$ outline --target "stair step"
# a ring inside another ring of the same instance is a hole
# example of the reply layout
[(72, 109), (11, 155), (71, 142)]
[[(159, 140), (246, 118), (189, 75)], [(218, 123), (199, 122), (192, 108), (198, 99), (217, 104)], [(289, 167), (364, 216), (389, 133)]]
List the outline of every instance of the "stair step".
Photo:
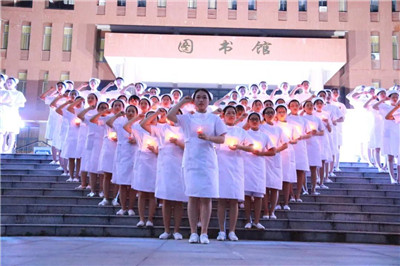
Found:
[[(386, 244), (400, 245), (400, 233), (381, 233), (356, 231), (322, 230), (310, 230), (290, 229), (280, 230), (268, 229), (264, 231), (237, 229), (236, 233), (239, 239), (256, 240), (285, 241), (302, 241), (325, 242)], [(164, 232), (164, 228), (157, 226), (153, 228), (138, 228), (134, 226), (114, 226), (92, 225), (89, 227), (86, 225), (65, 225), (43, 224), (36, 224), (26, 225), (20, 224), (16, 225), (12, 224), (1, 224), (1, 232), (3, 236), (97, 236), (136, 237), (150, 237), (157, 238), (160, 234)], [(217, 228), (209, 228), (209, 235), (210, 239), (215, 239), (219, 231)], [(186, 240), (190, 232), (190, 228), (181, 228), (181, 232)]]
[(28, 154), (1, 154), (0, 158), (3, 159), (20, 159), (37, 160), (52, 160), (52, 156), (50, 155), (46, 155)]

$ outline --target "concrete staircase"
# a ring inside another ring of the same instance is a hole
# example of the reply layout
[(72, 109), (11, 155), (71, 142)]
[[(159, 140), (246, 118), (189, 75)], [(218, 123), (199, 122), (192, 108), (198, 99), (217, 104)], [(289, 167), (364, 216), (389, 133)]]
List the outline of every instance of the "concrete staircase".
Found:
[[(292, 211), (276, 211), (277, 220), (261, 220), (267, 229), (263, 231), (253, 230), (243, 230), (245, 223), (243, 210), (240, 211), (237, 227), (237, 236), (241, 239), (291, 241), (350, 242), (363, 243), (400, 244), (400, 186), (390, 184), (389, 176), (361, 163), (341, 163), (342, 172), (336, 173), (337, 177), (333, 178), (334, 183), (328, 184), (330, 190), (320, 190), (321, 196), (302, 196), (304, 203), (290, 203)], [(158, 207), (153, 228), (136, 228), (138, 217), (116, 216), (117, 207), (97, 207), (100, 198), (86, 198), (87, 190), (74, 190), (78, 183), (65, 183), (66, 177), (60, 176), (61, 172), (54, 169), (58, 166), (50, 165), (51, 157), (42, 155), (12, 154), (1, 156), (1, 235), (6, 236), (27, 236), (36, 235), (59, 236), (103, 236), (156, 237), (163, 232), (161, 211)], [(209, 235), (211, 239), (218, 235), (218, 222), (216, 216), (216, 204), (214, 202)], [(187, 238), (190, 232), (186, 214), (183, 220), (181, 233)]]

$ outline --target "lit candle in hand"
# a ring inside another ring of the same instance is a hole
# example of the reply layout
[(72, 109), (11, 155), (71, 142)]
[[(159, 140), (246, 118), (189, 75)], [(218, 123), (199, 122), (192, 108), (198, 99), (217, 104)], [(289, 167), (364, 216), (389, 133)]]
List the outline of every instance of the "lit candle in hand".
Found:
[(80, 126), (80, 125), (82, 121), (80, 118), (76, 118), (75, 117), (74, 122), (76, 126)]
[(203, 132), (202, 126), (201, 128), (200, 126), (197, 130), (198, 135), (199, 134), (202, 134)]
[(113, 141), (117, 141), (117, 133), (115, 132), (109, 132), (108, 137), (108, 138)]
[(262, 146), (260, 142), (255, 141), (253, 144), (253, 150), (257, 151), (261, 151), (262, 150)]

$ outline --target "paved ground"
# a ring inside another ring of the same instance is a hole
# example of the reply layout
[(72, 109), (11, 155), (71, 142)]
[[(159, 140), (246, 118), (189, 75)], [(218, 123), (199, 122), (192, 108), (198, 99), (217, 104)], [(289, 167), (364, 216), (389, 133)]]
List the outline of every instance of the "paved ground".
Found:
[(58, 237), (1, 237), (1, 266), (14, 265), (42, 266), (49, 265), (53, 266), (74, 265), (116, 265), (120, 266), (127, 265), (297, 265), (400, 265), (400, 246), (357, 244), (287, 242), (258, 241), (218, 242), (213, 239), (209, 245), (188, 244), (187, 240), (180, 241), (139, 238), (122, 238)]

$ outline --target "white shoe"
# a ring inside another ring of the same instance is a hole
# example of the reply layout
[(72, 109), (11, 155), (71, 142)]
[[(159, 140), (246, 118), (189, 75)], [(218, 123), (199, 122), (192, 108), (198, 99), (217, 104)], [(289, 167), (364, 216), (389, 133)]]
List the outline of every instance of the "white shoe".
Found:
[(64, 172), (60, 175), (63, 176), (69, 176), (69, 174)]
[(74, 188), (77, 190), (83, 190), (87, 188), (82, 186), (82, 185), (78, 185), (80, 186)]
[(146, 227), (153, 227), (154, 226), (152, 222), (151, 221), (147, 221), (146, 223)]
[(252, 228), (252, 224), (250, 223), (246, 223), (245, 227), (243, 228), (247, 229), (251, 229)]
[(135, 212), (131, 209), (129, 209), (128, 212), (128, 216), (134, 216), (135, 214)]
[(93, 192), (89, 192), (91, 193), (87, 194), (87, 197), (93, 197), (97, 195)]
[(226, 239), (226, 233), (221, 231), (218, 233), (217, 240), (220, 241), (225, 241)]
[(279, 205), (276, 205), (275, 210), (281, 210), (283, 208)]
[(266, 219), (270, 219), (270, 216), (268, 215), (263, 215), (263, 217), (261, 218)]
[(182, 234), (178, 233), (180, 232), (175, 232), (173, 235), (174, 239), (177, 240), (182, 240), (183, 238)]
[(91, 188), (91, 186), (89, 184), (87, 187), (86, 185), (86, 189), (90, 190)]
[(112, 201), (112, 205), (115, 207), (121, 206), (120, 205), (118, 201), (118, 198), (114, 198)]
[(169, 238), (171, 236), (170, 233), (165, 232), (163, 233), (159, 236), (159, 239), (161, 239), (165, 240)]
[(304, 191), (303, 190), (302, 195), (309, 195), (308, 191)]
[(209, 242), (208, 235), (206, 234), (201, 234), (200, 237), (200, 243), (203, 244), (209, 244)]
[(71, 177), (67, 179), (66, 182), (73, 182), (73, 179)]
[(104, 198), (98, 205), (99, 206), (105, 206), (110, 205), (110, 201)]
[(49, 163), (51, 165), (52, 165), (56, 164), (56, 160), (55, 162), (54, 160)]
[(104, 197), (104, 192), (102, 191), (99, 193), (99, 197)]
[(320, 185), (317, 184), (315, 187), (316, 189), (320, 189)]
[(329, 177), (336, 177), (336, 174), (332, 172), (330, 174), (329, 172)]
[(300, 203), (304, 202), (299, 198), (295, 200), (297, 201), (296, 202)]
[(290, 207), (288, 205), (284, 205), (283, 209), (286, 210), (290, 210)]
[(188, 241), (188, 242), (193, 244), (194, 243), (198, 243), (199, 241), (199, 235), (196, 233), (192, 233), (190, 236), (189, 240)]
[(329, 189), (329, 187), (323, 184), (321, 186), (320, 184), (320, 189)]
[(291, 197), (289, 201), (290, 202), (296, 202), (296, 199), (293, 197)]
[(270, 219), (277, 219), (276, 215), (273, 213), (270, 215)]
[(127, 211), (122, 209), (121, 209), (115, 214), (121, 216), (123, 215), (126, 215), (127, 213)]
[(323, 181), (326, 183), (333, 183), (333, 181), (331, 179), (327, 178)]
[(73, 178), (72, 181), (73, 182), (79, 182), (81, 181), (77, 178)]
[(312, 196), (316, 196), (320, 195), (320, 193), (316, 191), (311, 193)]
[(341, 172), (341, 169), (338, 167), (337, 167), (333, 169), (335, 170), (333, 171), (337, 172)]
[(142, 227), (146, 224), (142, 221), (139, 221), (136, 226), (138, 227)]
[(260, 223), (258, 223), (254, 225), (257, 229), (261, 230), (265, 230), (265, 227)]
[(62, 170), (64, 169), (60, 166), (55, 169), (57, 170)]
[(238, 237), (236, 236), (235, 232), (230, 232), (228, 235), (229, 240), (232, 241), (238, 241)]

